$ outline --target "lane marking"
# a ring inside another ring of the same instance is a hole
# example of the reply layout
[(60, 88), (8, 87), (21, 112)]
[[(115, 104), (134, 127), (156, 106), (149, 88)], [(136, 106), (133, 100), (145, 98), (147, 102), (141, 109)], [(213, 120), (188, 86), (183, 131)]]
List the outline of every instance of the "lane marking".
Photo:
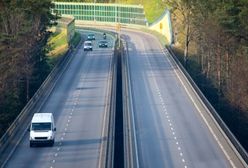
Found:
[[(237, 168), (236, 167), (233, 162), (231, 158), (227, 152), (224, 148), (216, 134), (214, 132), (212, 128), (205, 117), (202, 113), (202, 112), (193, 98), (189, 92), (189, 91), (180, 77), (178, 73), (175, 68), (174, 69), (172, 63), (168, 57), (170, 57), (165, 55), (171, 55), (166, 49), (166, 53), (160, 44), (160, 47), (162, 51), (163, 52), (165, 57), (171, 66), (171, 68), (172, 68), (183, 87), (189, 97), (197, 110), (205, 123), (210, 131), (214, 138), (217, 142), (227, 159), (230, 163), (233, 168)], [(180, 69), (178, 65), (175, 62), (173, 58), (172, 59), (173, 61), (177, 66)], [(203, 103), (201, 104), (204, 106), (206, 106)], [(216, 123), (216, 127), (218, 128), (218, 126)], [(186, 80), (187, 82), (187, 79), (185, 76)], [(220, 132), (222, 131), (220, 130), (219, 130)], [(183, 72), (182, 74), (184, 75)], [(194, 88), (193, 91), (194, 93)], [(197, 93), (196, 96), (197, 98)], [(200, 99), (199, 101), (201, 101)], [(206, 107), (205, 109), (207, 109)], [(215, 120), (214, 122), (216, 122)], [(210, 117), (211, 119), (211, 116)]]
[[(167, 111), (166, 107), (164, 103), (164, 101), (157, 85), (157, 89), (158, 95), (160, 99), (162, 105), (163, 111), (164, 111), (166, 115), (165, 116), (168, 120), (171, 132), (174, 137), (175, 140), (178, 140), (176, 139), (178, 138), (174, 135), (176, 134), (173, 127), (172, 126), (171, 120), (168, 118), (170, 118)], [(179, 142), (177, 141), (176, 142), (175, 144), (179, 147), (177, 147), (178, 151), (180, 151), (179, 155), (182, 157), (183, 157), (183, 154), (181, 151), (181, 147), (177, 145), (179, 145)], [(185, 159), (183, 158), (182, 159), (182, 163), (185, 163)], [(186, 167), (188, 166), (183, 166)]]

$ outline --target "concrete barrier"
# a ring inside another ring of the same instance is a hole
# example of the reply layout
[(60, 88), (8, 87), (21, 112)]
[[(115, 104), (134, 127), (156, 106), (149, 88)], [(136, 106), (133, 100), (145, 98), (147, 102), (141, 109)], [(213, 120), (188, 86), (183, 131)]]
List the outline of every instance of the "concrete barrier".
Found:
[(124, 46), (122, 58), (122, 67), (123, 95), (123, 113), (124, 137), (124, 167), (127, 168), (139, 168), (139, 161), (137, 148), (136, 129), (134, 120), (133, 105), (131, 86), (130, 77), (128, 55), (128, 48), (127, 44), (123, 39), (123, 42), (122, 42)]

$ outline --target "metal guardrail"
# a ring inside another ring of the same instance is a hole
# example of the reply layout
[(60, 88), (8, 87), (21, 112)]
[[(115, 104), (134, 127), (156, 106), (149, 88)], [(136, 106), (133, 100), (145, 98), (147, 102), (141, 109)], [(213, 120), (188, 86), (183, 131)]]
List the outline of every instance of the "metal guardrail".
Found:
[[(109, 90), (111, 90), (109, 103), (107, 111), (109, 111), (109, 116), (107, 116), (108, 120), (108, 123), (105, 129), (107, 130), (107, 139), (103, 145), (104, 146), (102, 150), (104, 150), (102, 154), (103, 158), (104, 157), (106, 158), (99, 161), (98, 167), (113, 168), (114, 166), (114, 147), (115, 143), (114, 141), (115, 127), (116, 99), (116, 95), (117, 75), (117, 61), (115, 53), (116, 49), (116, 46), (115, 46), (113, 55), (113, 59), (111, 65), (111, 83), (109, 86)], [(107, 32), (114, 38), (116, 42), (115, 35), (115, 34), (111, 32)], [(94, 31), (97, 31), (95, 28)]]
[[(112, 82), (110, 88), (111, 88), (110, 105), (110, 120), (108, 126), (108, 138), (106, 156), (106, 162), (105, 167), (108, 168), (113, 168), (114, 166), (114, 148), (115, 144), (114, 140), (115, 128), (115, 122), (116, 104), (116, 94), (117, 76), (117, 60), (115, 55), (114, 56), (111, 69), (112, 75)], [(114, 53), (115, 54), (115, 50)]]
[(124, 127), (124, 166), (126, 168), (139, 168), (139, 161), (137, 149), (136, 129), (135, 126), (133, 110), (132, 99), (132, 95), (130, 77), (128, 55), (128, 44), (123, 41), (125, 40), (122, 40), (123, 46), (122, 65), (123, 69), (122, 67), (123, 95), (123, 105), (124, 119), (123, 123)]
[[(7, 130), (5, 134), (1, 137), (0, 142), (0, 154), (1, 152), (0, 161), (0, 166), (3, 167), (6, 163), (8, 159), (9, 159), (16, 148), (16, 147), (20, 142), (22, 138), (25, 134), (33, 113), (36, 112), (40, 111), (42, 105), (47, 99), (54, 88), (55, 85), (59, 78), (61, 77), (65, 70), (71, 60), (72, 48), (70, 48), (67, 52), (63, 58), (61, 58), (54, 68), (50, 73), (43, 83), (23, 109), (11, 125)], [(41, 103), (38, 107), (38, 102), (42, 102)]]
[[(242, 158), (239, 158), (242, 163), (243, 163), (245, 167), (247, 167), (248, 161), (248, 154), (246, 151), (238, 141), (236, 138), (221, 118), (214, 108), (207, 99), (204, 95), (191, 77), (183, 66), (175, 55), (171, 48), (172, 47), (166, 47), (172, 58), (177, 64), (182, 72), (188, 80), (192, 86), (193, 88), (199, 96), (210, 112), (219, 125), (221, 129), (223, 130), (225, 135), (222, 135), (226, 138), (228, 138), (227, 141), (228, 142), (232, 141), (230, 145), (232, 149), (233, 148), (236, 147), (233, 150), (236, 154), (237, 156), (241, 155)], [(237, 150), (238, 153), (236, 153), (236, 150)], [(222, 130), (221, 132), (223, 134)]]

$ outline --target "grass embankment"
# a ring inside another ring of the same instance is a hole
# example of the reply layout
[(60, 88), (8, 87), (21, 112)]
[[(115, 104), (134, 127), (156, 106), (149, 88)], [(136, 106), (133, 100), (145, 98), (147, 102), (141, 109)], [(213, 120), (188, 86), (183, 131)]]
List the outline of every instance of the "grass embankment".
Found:
[(141, 29), (142, 31), (153, 35), (157, 38), (162, 45), (163, 46), (164, 46), (168, 44), (167, 38), (163, 35), (160, 33), (156, 31), (145, 28)]
[[(48, 44), (50, 45), (51, 51), (48, 53), (49, 63), (50, 64), (54, 65), (60, 57), (64, 55), (68, 50), (69, 48), (69, 44), (67, 40), (67, 35), (66, 30), (61, 30), (63, 31), (53, 33), (53, 34), (50, 38)], [(80, 33), (76, 32), (72, 40), (71, 39), (71, 44), (74, 48), (79, 43), (81, 38)]]
[(144, 6), (145, 14), (146, 17), (150, 25), (150, 23), (152, 23), (158, 19), (164, 11), (165, 10), (165, 6), (163, 2), (160, 0), (141, 0), (143, 1), (137, 0), (119, 0), (119, 3), (126, 4), (138, 5), (140, 4)]

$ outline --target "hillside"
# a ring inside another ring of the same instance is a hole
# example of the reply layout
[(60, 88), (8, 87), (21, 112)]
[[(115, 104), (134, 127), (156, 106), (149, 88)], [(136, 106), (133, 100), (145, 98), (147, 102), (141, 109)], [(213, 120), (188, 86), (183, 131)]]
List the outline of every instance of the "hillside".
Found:
[(165, 7), (164, 2), (163, 4), (161, 0), (120, 0), (116, 0), (117, 3), (132, 4), (140, 4), (144, 6), (145, 14), (148, 21), (150, 23), (154, 22), (155, 20), (159, 18), (164, 11)]

